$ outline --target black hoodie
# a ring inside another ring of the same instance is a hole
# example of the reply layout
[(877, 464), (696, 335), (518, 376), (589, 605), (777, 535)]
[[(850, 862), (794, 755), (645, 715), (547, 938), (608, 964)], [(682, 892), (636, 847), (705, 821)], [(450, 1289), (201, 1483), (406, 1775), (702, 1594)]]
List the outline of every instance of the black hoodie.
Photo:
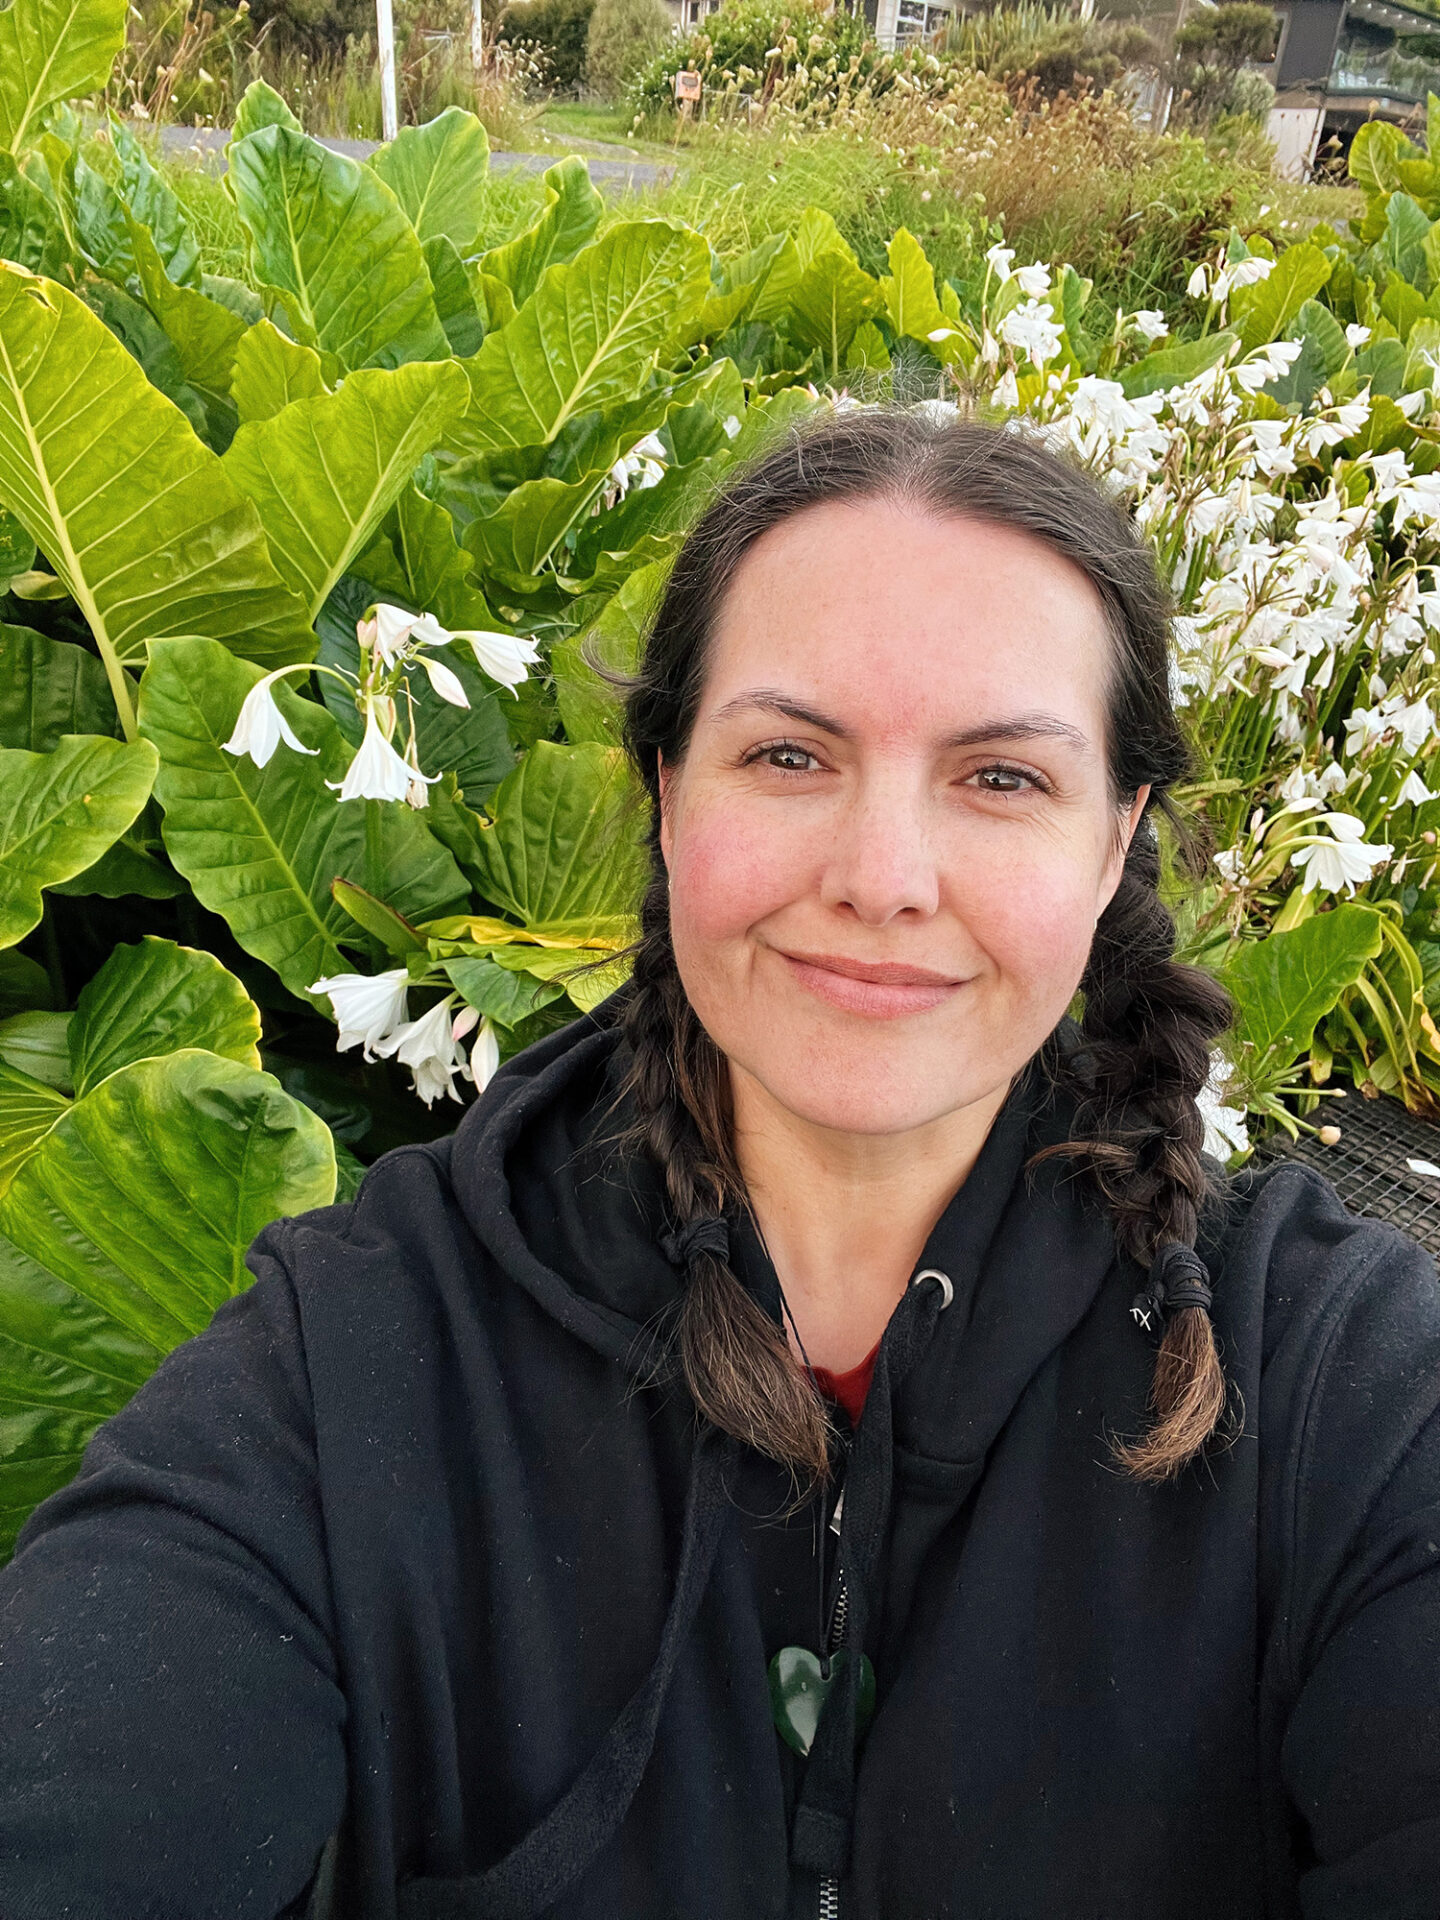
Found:
[[(265, 1920), (302, 1907), (324, 1842), (339, 1920), (539, 1919), (842, 1920), (1437, 1920), (1440, 1896), (1440, 1293), (1429, 1260), (1393, 1230), (1349, 1217), (1317, 1176), (1293, 1165), (1238, 1182), (1208, 1242), (1218, 1334), (1245, 1430), (1175, 1484), (1151, 1489), (1117, 1471), (1106, 1436), (1140, 1429), (1155, 1353), (1129, 1312), (1140, 1275), (1117, 1254), (1104, 1216), (1061, 1160), (1023, 1166), (1066, 1122), (1030, 1085), (1013, 1096), (923, 1255), (954, 1287), (920, 1281), (895, 1310), (847, 1461), (838, 1547), (819, 1562), (815, 1504), (791, 1514), (785, 1474), (698, 1424), (682, 1388), (657, 1375), (657, 1330), (679, 1293), (656, 1170), (613, 1145), (617, 1040), (602, 1010), (510, 1063), (448, 1142), (387, 1155), (354, 1202), (272, 1227), (251, 1254), (256, 1279), (96, 1434), (77, 1480), (38, 1509), (0, 1586), (0, 1914), (7, 1920)], [(852, 1696), (839, 1681), (807, 1762), (773, 1728), (766, 1663), (782, 1645), (814, 1648), (836, 1600), (837, 1558), (846, 1584), (847, 1641), (874, 1661), (879, 1709), (856, 1748)], [(774, 1271), (737, 1220), (733, 1254), (747, 1284), (774, 1311)]]

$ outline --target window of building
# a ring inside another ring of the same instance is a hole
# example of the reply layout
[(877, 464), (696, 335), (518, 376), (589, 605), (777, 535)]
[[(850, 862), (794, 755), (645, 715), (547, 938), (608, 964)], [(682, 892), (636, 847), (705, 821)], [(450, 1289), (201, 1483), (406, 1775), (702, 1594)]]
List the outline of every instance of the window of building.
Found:
[(948, 4), (933, 4), (931, 0), (899, 0), (896, 24), (896, 43), (927, 39), (944, 27), (952, 16), (953, 8)]

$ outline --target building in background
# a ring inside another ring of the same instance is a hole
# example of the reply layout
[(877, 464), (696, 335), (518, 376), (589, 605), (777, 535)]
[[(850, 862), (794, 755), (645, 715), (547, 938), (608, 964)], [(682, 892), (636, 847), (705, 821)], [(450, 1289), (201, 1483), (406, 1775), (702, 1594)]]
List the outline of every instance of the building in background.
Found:
[(1269, 129), (1277, 150), (1277, 169), (1288, 177), (1303, 178), (1323, 143), (1333, 140), (1346, 149), (1356, 129), (1368, 119), (1381, 118), (1406, 124), (1413, 137), (1423, 144), (1426, 94), (1440, 91), (1440, 18), (1393, 0), (1276, 0), (1275, 10), (1283, 22), (1274, 63), (1263, 71), (1277, 89)]

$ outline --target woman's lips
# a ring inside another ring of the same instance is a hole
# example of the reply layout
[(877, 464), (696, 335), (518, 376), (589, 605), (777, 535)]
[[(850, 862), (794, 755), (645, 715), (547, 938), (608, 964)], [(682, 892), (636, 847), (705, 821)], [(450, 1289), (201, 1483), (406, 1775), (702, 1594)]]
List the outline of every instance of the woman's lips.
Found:
[(925, 969), (890, 963), (864, 963), (837, 956), (787, 953), (775, 949), (797, 982), (816, 996), (845, 1011), (877, 1018), (892, 1018), (934, 1009), (952, 997), (966, 982)]

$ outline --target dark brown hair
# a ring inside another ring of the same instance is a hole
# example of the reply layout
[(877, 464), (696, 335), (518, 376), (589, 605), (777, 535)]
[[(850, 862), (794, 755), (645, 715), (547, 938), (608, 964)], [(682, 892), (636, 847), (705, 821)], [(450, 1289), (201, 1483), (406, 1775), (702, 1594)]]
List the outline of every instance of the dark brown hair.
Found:
[[(670, 1205), (680, 1227), (744, 1195), (731, 1141), (728, 1075), (723, 1058), (688, 1005), (670, 941), (667, 874), (659, 846), (658, 765), (682, 760), (700, 703), (713, 624), (742, 560), (762, 535), (795, 514), (829, 502), (887, 498), (926, 513), (1022, 529), (1084, 572), (1102, 602), (1115, 655), (1108, 693), (1108, 774), (1117, 804), (1148, 784), (1152, 791), (1113, 899), (1099, 921), (1082, 984), (1081, 1048), (1044, 1050), (1045, 1067), (1077, 1103), (1074, 1137), (1063, 1147), (1098, 1185), (1122, 1246), (1146, 1265), (1167, 1242), (1193, 1246), (1207, 1181), (1200, 1153), (1204, 1129), (1195, 1102), (1208, 1074), (1210, 1040), (1228, 1024), (1228, 999), (1209, 976), (1174, 961), (1175, 925), (1159, 894), (1160, 854), (1152, 813), (1173, 811), (1168, 792), (1190, 763), (1169, 690), (1168, 602), (1148, 549), (1101, 487), (1030, 433), (935, 419), (927, 409), (850, 412), (795, 434), (748, 468), (706, 509), (677, 558), (626, 702), (626, 744), (651, 801), (651, 869), (624, 1028), (634, 1055), (629, 1084), (640, 1136), (663, 1168)], [(679, 1360), (696, 1405), (714, 1424), (816, 1481), (829, 1470), (825, 1407), (791, 1354), (784, 1333), (748, 1294), (722, 1258), (712, 1252), (692, 1260), (677, 1329)], [(1155, 1424), (1142, 1438), (1116, 1448), (1123, 1463), (1143, 1480), (1165, 1481), (1196, 1455), (1221, 1418), (1227, 1393), (1208, 1313), (1188, 1306), (1168, 1316), (1150, 1393)]]

